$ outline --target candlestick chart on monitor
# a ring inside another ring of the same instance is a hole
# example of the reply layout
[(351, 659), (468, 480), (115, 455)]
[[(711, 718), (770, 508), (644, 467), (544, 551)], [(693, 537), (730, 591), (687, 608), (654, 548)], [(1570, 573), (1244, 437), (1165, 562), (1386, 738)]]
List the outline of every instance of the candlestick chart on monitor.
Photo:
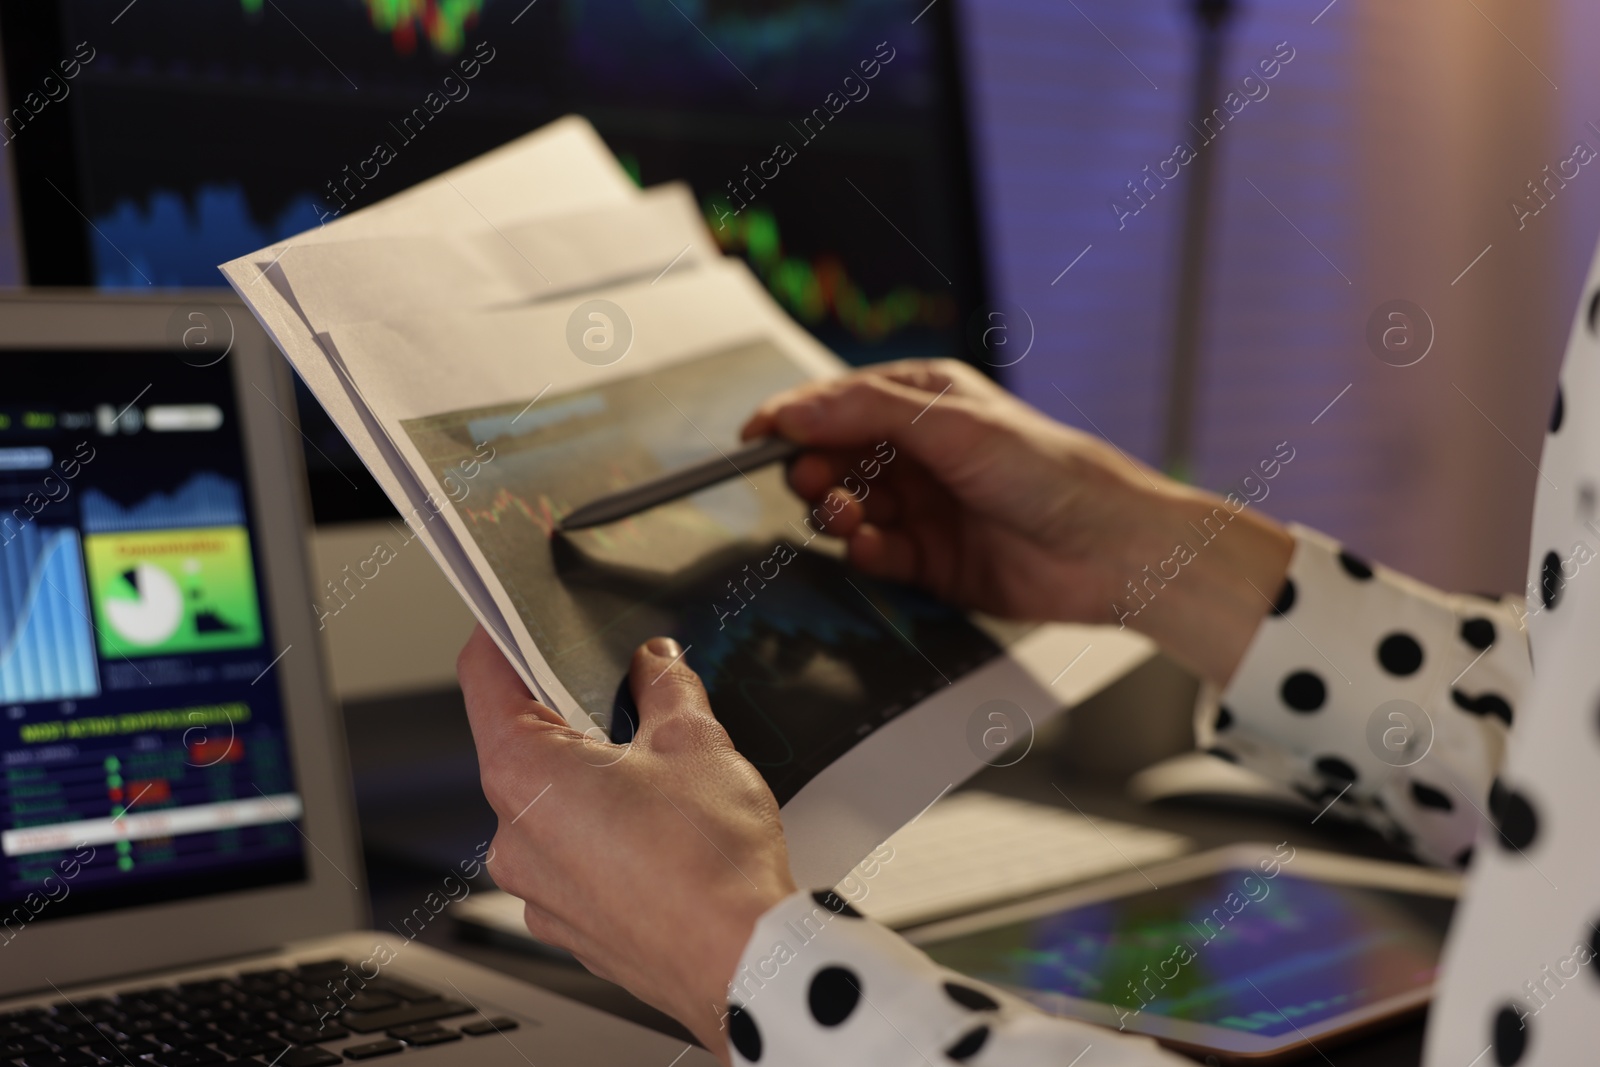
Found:
[[(29, 283), (139, 289), (218, 285), (217, 264), (364, 208), (569, 113), (583, 114), (644, 185), (685, 180), (704, 205), (737, 189), (744, 208), (722, 227), (707, 219), (726, 252), (745, 257), (781, 306), (848, 362), (966, 354), (962, 323), (983, 297), (952, 30), (944, 6), (906, 0), (513, 0), (138, 0), (40, 0), (0, 4), (0, 66), (16, 99), (32, 91), (84, 42), (69, 94), (48, 104), (8, 145), (22, 213)], [(381, 516), (388, 504), (307, 392), (300, 399), (318, 521)], [(796, 154), (774, 179), (751, 180), (781, 141)], [(398, 128), (430, 96), (449, 101), (424, 124)], [(848, 76), (856, 98), (834, 113)]]

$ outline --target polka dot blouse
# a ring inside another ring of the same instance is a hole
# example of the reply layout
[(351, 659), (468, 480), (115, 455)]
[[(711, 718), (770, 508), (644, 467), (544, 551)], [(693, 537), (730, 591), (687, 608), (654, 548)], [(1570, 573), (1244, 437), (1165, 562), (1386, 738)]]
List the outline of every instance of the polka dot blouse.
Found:
[[(1600, 412), (1600, 263), (1598, 258), (1572, 333), (1540, 468), (1526, 602), (1446, 594), (1361, 559), (1314, 531), (1298, 528), (1287, 581), (1225, 693), (1201, 701), (1197, 731), (1202, 748), (1288, 785), (1332, 814), (1362, 821), (1434, 864), (1471, 871), (1447, 947), (1424, 1055), (1429, 1067), (1566, 1065), (1593, 1062), (1600, 1045), (1600, 693), (1600, 424), (1583, 416)], [(1191, 1064), (1143, 1038), (1047, 1016), (1004, 992), (948, 971), (831, 892), (802, 893), (781, 902), (759, 921), (731, 983), (725, 1023), (735, 1062), (777, 1067), (893, 1067), (953, 1063), (1042, 1067)]]

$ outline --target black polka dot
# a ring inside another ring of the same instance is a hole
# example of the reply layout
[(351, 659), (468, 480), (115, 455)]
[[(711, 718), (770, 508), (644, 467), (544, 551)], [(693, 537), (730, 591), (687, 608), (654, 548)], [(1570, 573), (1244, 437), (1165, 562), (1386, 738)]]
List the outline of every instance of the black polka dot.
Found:
[(1555, 552), (1551, 551), (1544, 556), (1541, 569), (1540, 596), (1545, 609), (1553, 609), (1560, 600), (1564, 584), (1564, 579), (1561, 572), (1561, 559)]
[(1488, 798), (1488, 805), (1491, 816), (1498, 820), (1504, 807), (1509, 791), (1499, 779), (1498, 777), (1492, 780)]
[(1475, 649), (1485, 650), (1492, 646), (1496, 639), (1496, 630), (1491, 620), (1481, 617), (1475, 617), (1463, 621), (1460, 628), (1460, 633), (1463, 640)]
[(1591, 334), (1600, 335), (1600, 290), (1597, 290), (1591, 297), (1588, 309), (1588, 324)]
[(1422, 648), (1415, 638), (1407, 634), (1398, 632), (1386, 636), (1378, 646), (1377, 657), (1380, 664), (1388, 673), (1398, 676), (1407, 676), (1416, 672), (1422, 664), (1424, 656)]
[(999, 1003), (982, 991), (955, 982), (945, 982), (942, 987), (949, 997), (961, 1006), (973, 1011), (987, 1011), (998, 1010)]
[(1331, 756), (1325, 756), (1317, 759), (1314, 766), (1319, 773), (1325, 776), (1349, 783), (1354, 783), (1358, 777), (1357, 772), (1353, 766), (1342, 758)]
[(1521, 1017), (1513, 1005), (1508, 1004), (1499, 1009), (1493, 1023), (1493, 1045), (1496, 1063), (1501, 1067), (1510, 1067), (1520, 1062), (1526, 1050), (1528, 1034)]
[(823, 1027), (833, 1027), (842, 1023), (851, 1015), (861, 997), (860, 984), (856, 975), (848, 969), (837, 966), (830, 966), (819, 970), (812, 980), (809, 990), (809, 1005), (812, 1016)]
[(1273, 605), (1273, 615), (1282, 616), (1288, 613), (1294, 605), (1296, 598), (1296, 587), (1291, 579), (1286, 578), (1282, 589)]
[(1320, 709), (1326, 701), (1326, 687), (1323, 681), (1315, 674), (1308, 671), (1297, 671), (1286, 678), (1281, 687), (1281, 698), (1286, 705), (1298, 712), (1307, 713)]
[(758, 1062), (762, 1054), (763, 1044), (759, 1030), (753, 1019), (741, 1004), (729, 1004), (727, 1023), (730, 1042), (742, 1058), (751, 1063)]
[(852, 918), (862, 918), (861, 914), (846, 901), (832, 890), (819, 890), (812, 893), (814, 901), (834, 914)]
[(979, 1026), (969, 1032), (945, 1050), (945, 1056), (957, 1062), (964, 1062), (979, 1052), (987, 1041), (990, 1031), (988, 1026)]
[(1453, 810), (1453, 803), (1450, 797), (1442, 791), (1419, 782), (1412, 782), (1410, 789), (1413, 800), (1418, 806), (1447, 811)]
[(1347, 551), (1341, 550), (1338, 556), (1339, 561), (1345, 571), (1353, 578), (1364, 581), (1372, 578), (1374, 573), (1372, 567), (1365, 561)]
[(1558, 385), (1549, 423), (1549, 433), (1556, 434), (1560, 429), (1564, 420), (1564, 396), (1562, 388)]
[(1512, 724), (1513, 710), (1508, 702), (1496, 693), (1488, 693), (1472, 696), (1458, 689), (1451, 689), (1452, 700), (1457, 706), (1474, 715), (1499, 717), (1508, 727)]
[(1336, 788), (1329, 786), (1314, 788), (1302, 784), (1296, 783), (1293, 787), (1295, 791), (1309, 802), (1320, 807), (1331, 801), (1339, 798), (1344, 791), (1343, 787)]
[(1209, 755), (1237, 765), (1240, 761), (1238, 756), (1230, 750), (1218, 746), (1214, 746), (1205, 750)]
[[(1592, 922), (1589, 943), (1592, 953), (1597, 956), (1600, 956), (1600, 922)], [(1600, 969), (1592, 969), (1590, 974), (1593, 974), (1597, 981), (1600, 981)]]
[(1234, 717), (1230, 709), (1225, 706), (1220, 706), (1217, 713), (1214, 726), (1216, 731), (1221, 732), (1228, 729), (1233, 725)]
[(1476, 699), (1477, 714), (1496, 716), (1501, 719), (1509, 727), (1512, 723), (1513, 712), (1508, 702), (1498, 695), (1493, 693), (1480, 694)]
[(1459, 869), (1465, 870), (1469, 867), (1473, 857), (1474, 851), (1473, 846), (1466, 846), (1458, 852), (1454, 859), (1455, 866)]
[(1525, 850), (1534, 842), (1538, 831), (1538, 817), (1533, 807), (1522, 794), (1513, 790), (1504, 792), (1495, 814), (1502, 845), (1508, 850)]

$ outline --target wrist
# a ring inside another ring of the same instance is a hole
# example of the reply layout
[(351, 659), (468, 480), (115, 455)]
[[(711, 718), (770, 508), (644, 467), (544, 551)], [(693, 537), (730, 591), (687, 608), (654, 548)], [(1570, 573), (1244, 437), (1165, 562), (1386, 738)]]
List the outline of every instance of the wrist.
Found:
[(1221, 497), (1174, 482), (1144, 493), (1135, 532), (1124, 541), (1118, 556), (1120, 577), (1113, 604), (1114, 620), (1155, 640), (1168, 655), (1206, 680), (1225, 688), (1263, 619), (1270, 613), (1283, 587), (1295, 540), (1285, 527), (1255, 510), (1237, 496)]
[(729, 1063), (728, 1009), (730, 985), (758, 922), (765, 913), (796, 891), (793, 882), (776, 883), (759, 892), (747, 893), (740, 899), (707, 909), (708, 925), (701, 943), (698, 961), (692, 963), (679, 984), (687, 999), (672, 1013), (688, 1027), (699, 1041), (725, 1064)]

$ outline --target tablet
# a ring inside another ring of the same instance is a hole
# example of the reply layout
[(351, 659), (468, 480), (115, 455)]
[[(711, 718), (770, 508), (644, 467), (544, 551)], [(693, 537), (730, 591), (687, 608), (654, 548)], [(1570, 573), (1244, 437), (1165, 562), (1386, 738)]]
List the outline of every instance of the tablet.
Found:
[(1136, 871), (1087, 887), (924, 927), (908, 935), (941, 964), (1011, 991), (1049, 1012), (1153, 1037), (1165, 1045), (1228, 1063), (1280, 1063), (1421, 1009), (1429, 1002), (1460, 879), (1450, 873), (1300, 849), (1283, 845), (1236, 845)]

